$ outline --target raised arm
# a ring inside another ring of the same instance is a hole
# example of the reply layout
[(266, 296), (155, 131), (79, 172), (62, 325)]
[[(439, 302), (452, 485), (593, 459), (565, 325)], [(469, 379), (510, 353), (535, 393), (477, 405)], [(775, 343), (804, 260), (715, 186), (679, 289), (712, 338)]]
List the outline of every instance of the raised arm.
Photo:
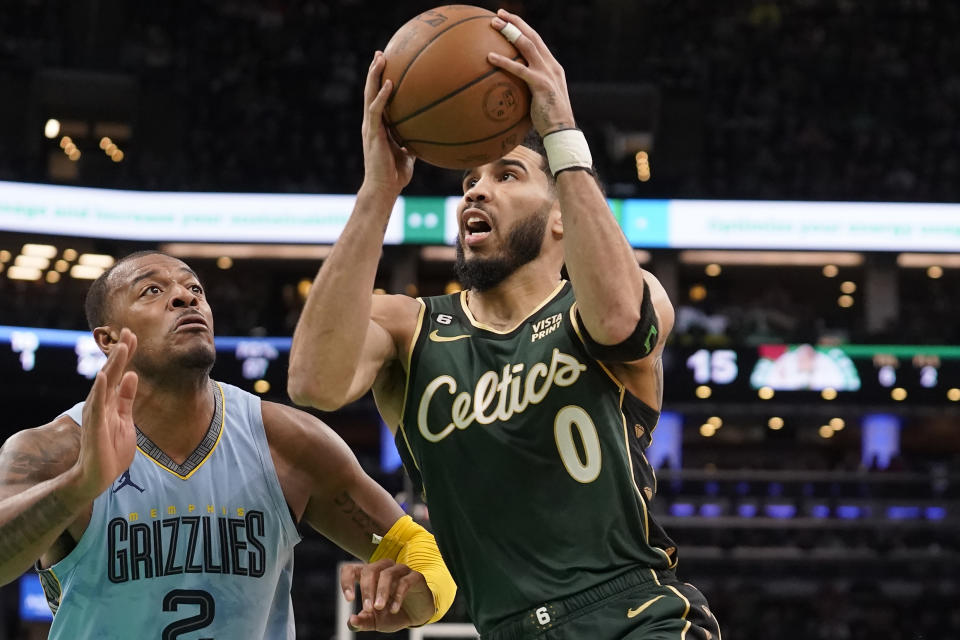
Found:
[(262, 410), (271, 451), (287, 500), (296, 515), (339, 546), (367, 564), (350, 566), (341, 577), (343, 589), (349, 599), (354, 600), (354, 583), (359, 582), (363, 600), (363, 611), (352, 619), (352, 624), (361, 630), (391, 631), (437, 619), (445, 613), (452, 601), (456, 588), (440, 557), (433, 536), (411, 521), (388, 493), (363, 471), (354, 455), (340, 437), (321, 421), (299, 410), (272, 403), (263, 403)]
[(383, 123), (383, 110), (392, 89), (390, 81), (379, 85), (385, 59), (378, 50), (369, 69), (364, 91), (365, 108), (362, 126), (365, 176), (347, 225), (315, 279), (294, 334), (289, 366), (288, 393), (295, 403), (327, 410), (335, 409), (357, 398), (370, 388), (384, 364), (398, 355), (396, 330), (391, 322), (393, 307), (406, 304), (379, 296), (376, 304), (384, 309), (377, 316), (388, 319), (383, 323), (371, 320), (375, 312), (372, 293), (387, 223), (399, 195), (412, 176), (414, 157), (391, 140)]
[[(640, 319), (644, 287), (642, 274), (632, 249), (624, 236), (591, 172), (580, 170), (563, 170), (556, 174), (556, 186), (562, 214), (565, 262), (578, 302), (579, 312), (590, 335), (599, 343), (605, 345), (619, 344), (632, 335)], [(528, 83), (532, 94), (531, 117), (534, 126), (550, 152), (550, 135), (576, 127), (567, 88), (564, 71), (537, 32), (516, 15), (500, 10), (493, 22), (494, 28), (503, 30), (508, 23), (520, 30), (514, 44), (527, 62), (526, 66), (497, 54), (490, 54), (490, 62), (516, 75)]]
[(5, 584), (15, 579), (51, 549), (72, 524), (88, 515), (93, 501), (131, 464), (135, 450), (135, 432), (132, 419), (132, 406), (137, 384), (136, 374), (124, 371), (137, 342), (131, 331), (124, 330), (117, 345), (113, 348), (102, 371), (98, 373), (84, 408), (84, 429), (80, 429), (69, 419), (63, 418), (45, 426), (20, 432), (9, 439), (0, 451), (0, 583)]

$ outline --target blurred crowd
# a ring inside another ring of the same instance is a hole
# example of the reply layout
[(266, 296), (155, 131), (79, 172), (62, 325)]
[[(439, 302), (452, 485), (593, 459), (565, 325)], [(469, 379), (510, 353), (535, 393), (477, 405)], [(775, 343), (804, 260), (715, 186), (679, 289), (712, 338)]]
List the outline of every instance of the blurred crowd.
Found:
[[(608, 155), (607, 122), (595, 109), (583, 120), (598, 166), (618, 196), (690, 198), (960, 201), (960, 3), (943, 0), (735, 0), (715, 4), (689, 0), (585, 0), (573, 4), (540, 0), (475, 3), (514, 10), (536, 27), (565, 67), (570, 86), (600, 83), (652, 86), (661, 98), (653, 121), (650, 183), (637, 183), (632, 161)], [(402, 23), (437, 0), (390, 3), (367, 0), (208, 0), (131, 3), (120, 0), (76, 0), (70, 3), (12, 0), (0, 6), (0, 180), (49, 182), (48, 152), (59, 152), (55, 141), (38, 139), (46, 113), (35, 80), (45, 70), (62, 69), (124, 75), (134, 80), (132, 101), (118, 117), (132, 125), (125, 162), (107, 167), (81, 163), (77, 184), (138, 189), (328, 193), (353, 193), (363, 177), (360, 142), (361, 92), (370, 57)], [(960, 550), (945, 532), (851, 528), (755, 531), (711, 526), (695, 518), (668, 526), (681, 546), (681, 576), (702, 585), (726, 632), (745, 638), (852, 640), (881, 637), (896, 640), (960, 637), (956, 572)], [(862, 269), (828, 281), (815, 269), (725, 270), (718, 279), (687, 271), (679, 275), (673, 301), (678, 310), (674, 341), (682, 346), (841, 341), (952, 344), (960, 343), (955, 274), (935, 279), (902, 270), (897, 275), (899, 310), (890, 324), (868, 323)], [(192, 261), (207, 285), (219, 335), (291, 335), (302, 304), (299, 280), (314, 277), (316, 263), (273, 267), (252, 263), (221, 272), (211, 261)], [(701, 454), (695, 446), (685, 449), (685, 469), (702, 469), (719, 458), (723, 469), (864, 472), (855, 442), (833, 452), (764, 441), (752, 448), (742, 443)], [(85, 330), (81, 301), (87, 284), (65, 279), (56, 285), (0, 279), (0, 324)], [(333, 571), (298, 572), (298, 627), (302, 637), (320, 637), (332, 627)], [(730, 505), (791, 501), (801, 511), (810, 498), (801, 482), (794, 493), (771, 495), (773, 481), (718, 490)], [(456, 193), (458, 179), (421, 164), (407, 193), (440, 195)], [(706, 482), (660, 486), (660, 514), (679, 501), (702, 503), (714, 491)], [(298, 552), (301, 566), (328, 567), (342, 557), (309, 534)], [(894, 496), (957, 504), (953, 481)], [(894, 470), (938, 475), (937, 467), (957, 460), (897, 458)], [(885, 499), (872, 483), (854, 482), (841, 498)], [(848, 278), (860, 287), (850, 308), (837, 306), (839, 282)], [(852, 579), (880, 566), (903, 571), (881, 581)], [(807, 568), (815, 590), (786, 587)], [(847, 562), (805, 562), (817, 548)], [(419, 283), (421, 294), (439, 293), (446, 281)], [(380, 478), (396, 493), (400, 476)], [(98, 118), (88, 104), (81, 117)]]
[[(687, 197), (948, 201), (960, 199), (960, 68), (954, 62), (960, 58), (960, 5), (932, 0), (890, 0), (874, 4), (844, 0), (743, 0), (707, 4), (693, 0), (588, 0), (577, 3), (507, 0), (482, 6), (505, 6), (521, 14), (540, 31), (566, 69), (569, 83), (621, 83), (656, 87), (668, 111), (680, 95), (688, 107), (679, 123), (661, 112), (651, 151), (652, 181), (632, 184), (623, 195)], [(361, 180), (359, 128), (362, 85), (372, 50), (383, 47), (400, 24), (436, 2), (383, 3), (360, 0), (238, 0), (136, 4), (87, 0), (66, 4), (19, 0), (0, 5), (0, 77), (29, 89), (29, 75), (45, 68), (87, 69), (135, 77), (139, 95), (129, 116), (134, 130), (122, 169), (89, 177), (106, 185), (149, 189), (351, 193)], [(45, 149), (12, 139), (0, 156), (0, 179), (45, 180)], [(409, 192), (444, 193), (456, 188), (455, 179), (422, 166)], [(629, 182), (629, 167), (601, 152), (594, 154), (602, 171), (618, 183)], [(596, 149), (605, 147), (602, 111), (584, 124)], [(658, 176), (658, 157), (669, 158), (674, 174)]]

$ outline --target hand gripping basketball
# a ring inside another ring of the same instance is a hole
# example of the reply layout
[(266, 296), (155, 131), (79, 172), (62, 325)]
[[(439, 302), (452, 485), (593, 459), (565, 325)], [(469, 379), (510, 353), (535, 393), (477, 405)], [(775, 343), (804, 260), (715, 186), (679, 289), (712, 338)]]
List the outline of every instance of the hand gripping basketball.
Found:
[(383, 52), (377, 51), (369, 68), (364, 90), (364, 114), (361, 128), (363, 141), (365, 176), (364, 181), (388, 188), (398, 195), (412, 178), (414, 156), (391, 139), (384, 122), (384, 110), (393, 87), (391, 81), (386, 79), (381, 87), (381, 78), (385, 64)]
[(391, 38), (384, 50), (386, 63), (383, 74), (384, 82), (390, 81), (393, 88), (384, 114), (395, 139), (426, 162), (446, 168), (463, 169), (481, 165), (500, 158), (520, 143), (530, 128), (529, 112), (530, 96), (526, 84), (515, 76), (491, 64), (488, 55), (492, 50), (512, 60), (523, 60), (516, 48), (490, 25), (495, 14), (483, 8), (467, 5), (446, 5), (423, 12), (405, 23)]
[(563, 129), (573, 128), (575, 124), (563, 68), (554, 57), (538, 33), (520, 17), (501, 9), (492, 21), (492, 26), (514, 45), (526, 61), (526, 66), (493, 51), (487, 56), (490, 63), (524, 80), (530, 88), (532, 101), (530, 112), (532, 124), (541, 136)]

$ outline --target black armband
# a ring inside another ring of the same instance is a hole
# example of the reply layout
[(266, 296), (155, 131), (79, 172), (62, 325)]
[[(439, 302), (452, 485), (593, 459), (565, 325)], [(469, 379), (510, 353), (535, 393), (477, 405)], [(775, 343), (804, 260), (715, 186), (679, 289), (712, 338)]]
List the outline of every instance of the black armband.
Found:
[(657, 316), (651, 298), (649, 287), (645, 280), (641, 305), (640, 318), (633, 333), (623, 341), (614, 345), (604, 345), (596, 342), (589, 334), (583, 322), (578, 308), (576, 312), (577, 321), (582, 331), (582, 336), (587, 352), (594, 358), (600, 361), (613, 362), (628, 362), (638, 360), (650, 355), (656, 346), (659, 333)]

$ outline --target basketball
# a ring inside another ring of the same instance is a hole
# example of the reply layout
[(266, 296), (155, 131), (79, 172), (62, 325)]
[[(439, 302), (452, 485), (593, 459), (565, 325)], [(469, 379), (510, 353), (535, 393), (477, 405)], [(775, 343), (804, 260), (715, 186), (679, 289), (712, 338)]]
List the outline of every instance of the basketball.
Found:
[(391, 38), (384, 50), (386, 65), (381, 79), (393, 81), (393, 90), (385, 111), (386, 120), (396, 141), (425, 162), (444, 168), (463, 169), (487, 163), (500, 158), (520, 143), (531, 126), (529, 115), (530, 94), (526, 82), (488, 63), (487, 54), (492, 51), (516, 60), (523, 61), (515, 47), (489, 23), (495, 14), (485, 9), (467, 5), (448, 5), (424, 12), (404, 24)]

